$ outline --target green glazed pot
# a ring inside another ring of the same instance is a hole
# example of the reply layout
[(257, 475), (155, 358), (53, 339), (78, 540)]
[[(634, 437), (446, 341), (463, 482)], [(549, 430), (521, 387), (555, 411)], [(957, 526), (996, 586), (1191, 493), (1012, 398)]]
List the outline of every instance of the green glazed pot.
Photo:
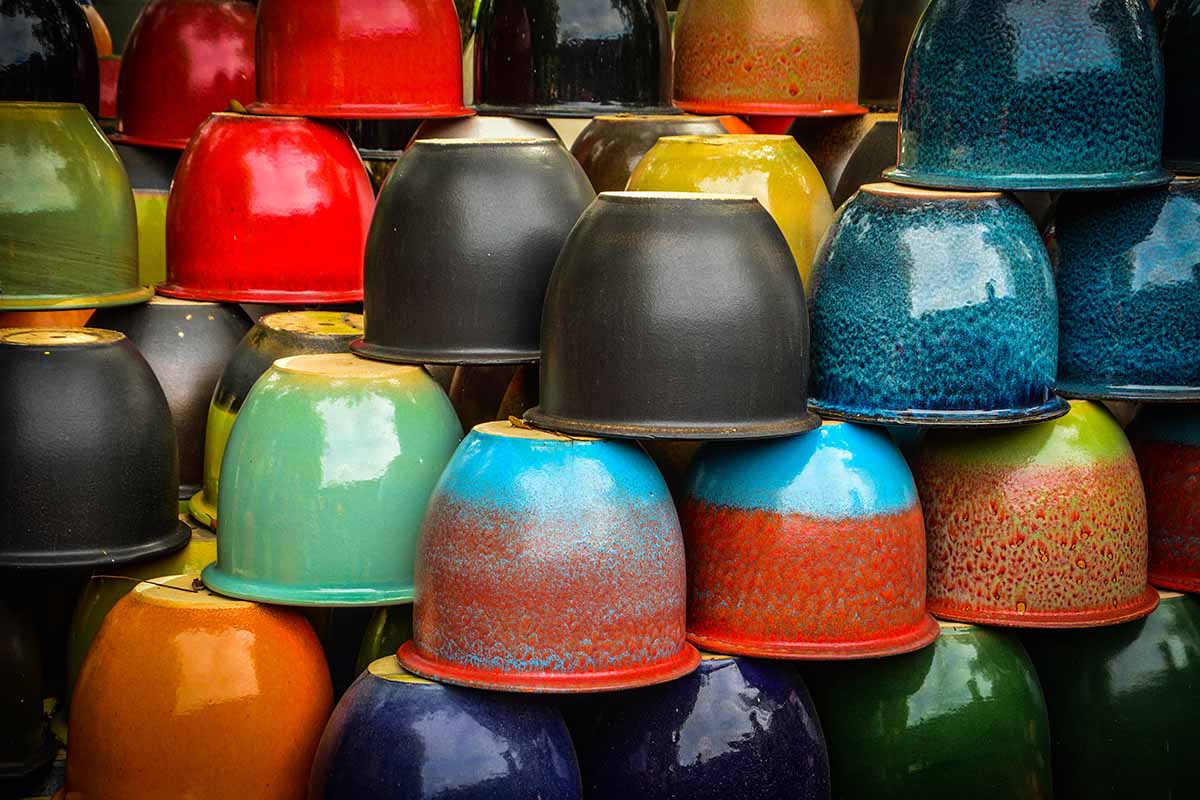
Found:
[(1160, 604), (1148, 618), (1120, 625), (1075, 631), (1025, 633), (1024, 638), (1044, 686), (1051, 723), (1055, 788), (1060, 798), (1163, 800), (1194, 797), (1200, 788), (1200, 653), (1200, 603), (1190, 596), (1160, 591)]
[(370, 361), (346, 353), (281, 358), (254, 385), (233, 426), (222, 463), (218, 560), (202, 574), (212, 591), (239, 598), (278, 604), (313, 606), (385, 605), (412, 601), (416, 541), (430, 494), (463, 434), (446, 393), (423, 369)]
[(408, 604), (382, 607), (377, 609), (368, 624), (361, 643), (357, 659), (357, 670), (360, 674), (375, 660), (382, 657), (395, 654), (401, 645), (413, 638), (413, 606)]
[(932, 646), (909, 654), (882, 659), (819, 665), (804, 674), (817, 703), (831, 759), (833, 797), (857, 800), (904, 798), (963, 800), (1038, 800), (1051, 798), (1050, 743), (1046, 707), (1033, 665), (1017, 637), (1009, 632), (958, 623), (943, 623), (941, 635)]
[(56, 310), (124, 305), (146, 301), (152, 291), (139, 285), (137, 216), (130, 184), (118, 156), (85, 108), (77, 104), (0, 102), (0, 186), (20, 188), (0, 194), (0, 310)]

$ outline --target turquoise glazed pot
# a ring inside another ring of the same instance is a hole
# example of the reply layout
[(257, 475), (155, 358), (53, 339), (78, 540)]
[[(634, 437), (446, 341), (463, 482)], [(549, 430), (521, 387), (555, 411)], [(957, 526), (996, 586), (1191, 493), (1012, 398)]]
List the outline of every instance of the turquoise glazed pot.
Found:
[(1057, 302), (1049, 260), (1035, 225), (1019, 205), (999, 192), (941, 192), (883, 184), (867, 184), (839, 210), (815, 260), (810, 305), (812, 352), (810, 405), (822, 415), (874, 423), (937, 425), (983, 425), (1020, 424), (1063, 416), (1068, 406), (1053, 393), (1058, 354)]
[(239, 598), (279, 604), (322, 606), (378, 605), (407, 602), (413, 598), (413, 561), (418, 533), (429, 495), (462, 435), (456, 415), (443, 390), (422, 369), (371, 362), (347, 354), (299, 355), (278, 360), (255, 384), (234, 423), (222, 462), (217, 563), (204, 570), (203, 578), (213, 591)]
[(1127, 192), (1066, 195), (1060, 200), (1056, 220), (1059, 261), (1056, 277), (1060, 310), (1059, 391), (1066, 396), (1099, 399), (1155, 400), (1200, 400), (1200, 178), (1187, 178), (1162, 187)]
[(1072, 0), (1066, 3), (1018, 0), (940, 0), (932, 4), (918, 24), (906, 59), (901, 89), (899, 166), (886, 176), (897, 182), (941, 188), (1044, 190), (1120, 188), (1163, 184), (1171, 178), (1161, 165), (1164, 91), (1163, 67), (1153, 16), (1145, 0)]
[(1087, 798), (1091, 800), (1194, 798), (1200, 781), (1200, 675), (1200, 605), (1194, 597), (1162, 591), (1158, 609), (1145, 619), (1116, 626), (1083, 630), (1026, 634), (1024, 638), (1044, 688), (1051, 726), (1055, 790), (1060, 798)]
[(1195, 80), (1196, 52), (1200, 45), (1200, 4), (1192, 0), (1159, 0), (1155, 12), (1160, 30), (1166, 89), (1163, 153), (1165, 166), (1179, 172), (1196, 173), (1200, 171), (1200, 84)]
[(930, 648), (893, 658), (823, 665), (805, 672), (821, 715), (830, 755), (834, 797), (849, 800), (893, 800), (897, 798), (999, 800), (1051, 800), (1050, 737), (1046, 706), (1031, 660), (1015, 634), (966, 624), (943, 623), (941, 636)]

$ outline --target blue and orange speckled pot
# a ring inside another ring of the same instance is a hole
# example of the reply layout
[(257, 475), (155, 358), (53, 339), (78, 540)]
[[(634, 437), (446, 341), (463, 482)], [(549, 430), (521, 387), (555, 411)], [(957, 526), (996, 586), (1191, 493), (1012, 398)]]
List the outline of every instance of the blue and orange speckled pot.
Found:
[(1056, 277), (1060, 312), (1059, 389), (1064, 395), (1099, 399), (1166, 400), (1200, 399), (1200, 177), (1174, 181), (1170, 186), (1128, 192), (1067, 195), (1059, 203), (1056, 225), (1059, 259)]
[(1072, 0), (1068, 2), (1029, 2), (1025, 0), (941, 0), (932, 4), (918, 24), (905, 64), (901, 93), (899, 166), (886, 176), (898, 182), (931, 187), (1024, 190), (1125, 188), (1166, 183), (1170, 176), (1161, 166), (1163, 127), (1164, 78), (1154, 21), (1148, 3), (1125, 0)]
[(1035, 225), (1018, 204), (998, 192), (942, 192), (869, 183), (838, 212), (814, 264), (811, 298), (811, 407), (826, 416), (877, 423), (937, 425), (1019, 424), (1063, 415), (1068, 406), (1053, 393), (1058, 347), (1057, 303), (1049, 259)]
[(572, 743), (562, 717), (552, 705), (510, 694), (483, 692), (435, 683), (404, 671), (393, 655), (373, 661), (339, 702), (323, 734), (313, 765), (308, 800), (379, 800), (402, 797), (412, 800), (432, 800), (452, 797), (456, 800), (523, 800), (536, 797), (548, 800), (577, 800), (581, 797), (579, 770)]
[(1195, 81), (1196, 53), (1200, 45), (1200, 5), (1194, 0), (1160, 0), (1154, 10), (1160, 32), (1166, 86), (1165, 99), (1163, 154), (1166, 167), (1177, 171), (1193, 173), (1200, 172), (1200, 82)]
[(775, 662), (705, 653), (697, 672), (663, 685), (593, 698), (568, 717), (587, 795), (592, 800), (677, 800), (731, 800), (738, 797), (759, 800), (826, 800), (829, 796), (829, 759), (820, 725), (806, 686), (791, 666)]
[(699, 655), (685, 640), (685, 571), (683, 538), (667, 486), (650, 458), (632, 443), (569, 437), (496, 422), (478, 425), (459, 446), (431, 497), (417, 548), (414, 640), (400, 647), (399, 660), (409, 670), (437, 680), (498, 690), (566, 692), (615, 690), (667, 681), (695, 670)]

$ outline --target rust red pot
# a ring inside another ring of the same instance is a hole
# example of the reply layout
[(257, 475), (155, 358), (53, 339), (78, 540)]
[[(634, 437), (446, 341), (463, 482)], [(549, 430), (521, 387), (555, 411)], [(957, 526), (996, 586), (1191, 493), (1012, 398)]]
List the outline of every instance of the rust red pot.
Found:
[[(117, 95), (121, 58), (118, 54), (99, 57), (100, 97), (99, 120), (104, 121), (110, 126), (117, 116)], [(105, 130), (112, 130), (106, 126)]]

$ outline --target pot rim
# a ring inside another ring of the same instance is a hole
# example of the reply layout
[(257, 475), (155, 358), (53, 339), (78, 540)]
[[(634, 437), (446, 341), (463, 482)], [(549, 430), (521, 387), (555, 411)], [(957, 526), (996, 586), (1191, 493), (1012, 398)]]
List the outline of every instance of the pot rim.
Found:
[(58, 750), (58, 746), (47, 724), (43, 724), (42, 737), (42, 743), (22, 762), (0, 762), (0, 780), (18, 779), (31, 775), (55, 760)]
[(953, 410), (910, 410), (898, 411), (882, 409), (871, 412), (860, 411), (810, 398), (809, 405), (817, 414), (831, 419), (877, 425), (912, 426), (950, 428), (993, 428), (1019, 426), (1058, 419), (1069, 413), (1070, 405), (1067, 400), (1056, 395), (1052, 400), (1037, 406), (1016, 409), (980, 410), (959, 411)]
[(851, 660), (898, 655), (921, 649), (929, 645), (937, 639), (941, 631), (940, 623), (927, 611), (919, 623), (901, 632), (871, 639), (836, 642), (774, 642), (733, 638), (688, 632), (689, 641), (701, 648), (742, 656), (795, 660)]
[(163, 282), (153, 288), (161, 295), (182, 299), (216, 301), (216, 302), (284, 304), (337, 304), (361, 302), (363, 298), (363, 289), (336, 292), (331, 291), (257, 289), (230, 290), (216, 287), (208, 289), (185, 286), (170, 282)]
[(154, 293), (153, 287), (138, 287), (97, 295), (0, 295), (0, 310), (9, 311), (67, 310), (135, 305), (148, 301)]
[(822, 418), (807, 410), (802, 416), (773, 421), (745, 421), (740, 423), (720, 422), (666, 422), (656, 421), (634, 422), (603, 422), (592, 420), (571, 418), (543, 412), (540, 405), (525, 412), (523, 419), (532, 425), (549, 431), (619, 439), (710, 440), (762, 439), (788, 436), (814, 430), (822, 424)]
[(1148, 385), (1130, 384), (1126, 385), (1098, 384), (1088, 386), (1076, 381), (1056, 383), (1056, 392), (1065, 398), (1095, 400), (1140, 400), (1164, 403), (1188, 403), (1200, 401), (1200, 386)]
[(217, 525), (217, 507), (209, 502), (202, 488), (188, 500), (188, 512), (191, 517), (202, 525), (215, 532)]
[(674, 101), (675, 106), (689, 113), (712, 116), (731, 115), (807, 117), (827, 117), (862, 116), (868, 113), (868, 109), (856, 102), (848, 101), (829, 103), (792, 103), (780, 101), (747, 102), (731, 100), (684, 100), (677, 97)]
[(1172, 173), (1161, 167), (1131, 172), (1077, 173), (1064, 173), (1057, 175), (1025, 174), (992, 174), (960, 175), (897, 166), (883, 172), (884, 179), (895, 183), (935, 189), (962, 189), (1016, 191), (1055, 191), (1144, 188), (1169, 184), (1173, 179)]
[(473, 108), (480, 116), (504, 116), (522, 118), (594, 118), (598, 116), (611, 116), (624, 113), (636, 116), (678, 116), (684, 114), (683, 110), (670, 105), (641, 106), (627, 103), (617, 104), (608, 103), (574, 102), (568, 101), (559, 104), (545, 105), (508, 105), (484, 103), (474, 103)]
[(0, 569), (29, 570), (45, 571), (116, 566), (134, 563), (170, 554), (184, 548), (191, 539), (191, 528), (177, 516), (170, 532), (145, 542), (113, 548), (82, 550), (55, 553), (49, 552), (18, 554), (0, 554)]
[(183, 151), (191, 139), (151, 137), (132, 135), (118, 131), (108, 134), (108, 139), (113, 143), (134, 146), (140, 146), (161, 149), (166, 149)]
[(258, 100), (245, 107), (251, 115), (270, 117), (285, 116), (337, 119), (422, 119), (470, 117), (476, 113), (472, 108), (462, 103), (421, 103), (417, 102), (401, 103), (343, 103), (326, 105), (297, 102), (278, 102)]
[(499, 365), (515, 365), (537, 363), (541, 358), (540, 350), (530, 351), (499, 351), (489, 352), (471, 349), (454, 352), (447, 349), (424, 351), (389, 346), (368, 342), (365, 336), (350, 343), (350, 352), (363, 358), (400, 364), (421, 365), (425, 364), (474, 366)]
[(1190, 574), (1179, 574), (1165, 571), (1149, 571), (1149, 581), (1154, 587), (1174, 592), (1195, 594), (1200, 592), (1200, 573)]
[(333, 588), (326, 584), (306, 586), (290, 586), (265, 580), (238, 577), (220, 568), (219, 560), (205, 567), (201, 574), (201, 578), (209, 589), (216, 594), (238, 599), (275, 605), (306, 607), (348, 607), (402, 605), (412, 603), (414, 596), (414, 589), (411, 583), (406, 586), (390, 583), (351, 588)]
[(929, 612), (947, 620), (1005, 627), (1051, 629), (1089, 628), (1112, 625), (1136, 620), (1147, 616), (1157, 608), (1160, 599), (1158, 590), (1148, 584), (1146, 589), (1137, 597), (1111, 609), (1093, 609), (1082, 611), (1060, 611), (1020, 612), (1008, 609), (990, 608), (958, 608), (931, 597), (926, 600)]

